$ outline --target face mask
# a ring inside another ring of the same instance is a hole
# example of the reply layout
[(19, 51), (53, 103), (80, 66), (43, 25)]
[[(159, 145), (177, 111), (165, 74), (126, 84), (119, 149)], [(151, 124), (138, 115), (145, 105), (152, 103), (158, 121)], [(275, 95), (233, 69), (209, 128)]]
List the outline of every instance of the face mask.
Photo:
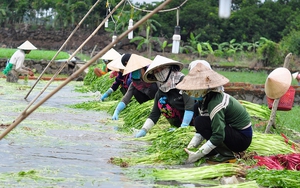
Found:
[(168, 67), (165, 68), (160, 71), (155, 73), (154, 74), (155, 78), (156, 76), (157, 81), (162, 82), (164, 82), (166, 79), (169, 73), (170, 68)]
[(132, 78), (135, 79), (140, 79), (141, 76), (140, 71), (141, 70), (135, 70), (137, 71), (133, 71), (131, 75)]
[(203, 96), (207, 93), (207, 90), (187, 90), (183, 92), (187, 93), (186, 94), (190, 96), (196, 100), (203, 100)]
[(203, 99), (202, 95), (201, 97), (191, 97), (193, 100), (202, 101)]

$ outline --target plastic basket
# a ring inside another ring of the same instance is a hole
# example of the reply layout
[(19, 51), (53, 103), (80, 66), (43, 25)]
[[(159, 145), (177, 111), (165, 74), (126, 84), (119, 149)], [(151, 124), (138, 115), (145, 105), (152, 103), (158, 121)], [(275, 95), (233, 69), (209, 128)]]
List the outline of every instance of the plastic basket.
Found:
[[(277, 110), (283, 111), (287, 111), (291, 110), (294, 102), (295, 90), (291, 85), (290, 87), (286, 93), (281, 97), (279, 101)], [(270, 109), (272, 109), (273, 105), (274, 99), (269, 99), (271, 98), (267, 97), (268, 107)]]

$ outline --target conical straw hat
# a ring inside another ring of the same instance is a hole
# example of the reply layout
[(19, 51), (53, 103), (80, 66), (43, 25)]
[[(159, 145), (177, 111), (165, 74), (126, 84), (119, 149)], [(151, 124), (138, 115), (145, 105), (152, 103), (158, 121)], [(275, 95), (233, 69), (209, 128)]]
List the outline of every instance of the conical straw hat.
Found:
[(125, 67), (122, 63), (121, 60), (124, 54), (119, 57), (108, 63), (107, 66), (110, 70), (119, 71), (122, 69), (125, 69)]
[(143, 79), (144, 81), (149, 83), (156, 82), (157, 80), (153, 74), (153, 71), (158, 68), (163, 66), (167, 66), (176, 65), (179, 67), (179, 71), (181, 71), (183, 68), (183, 64), (179, 62), (159, 55), (157, 55), (154, 59), (150, 65), (147, 69), (143, 77)]
[(195, 60), (193, 61), (189, 64), (188, 69), (189, 71), (193, 68), (199, 63), (201, 63), (210, 68), (211, 70), (211, 67), (209, 63), (207, 61), (203, 60)]
[(267, 96), (268, 97), (272, 99), (277, 99), (283, 96), (288, 90), (291, 85), (291, 83), (292, 79), (290, 71), (288, 69), (283, 67), (279, 67), (272, 71), (268, 76), (265, 83), (265, 92)]
[(118, 58), (122, 55), (118, 53), (115, 49), (112, 48), (104, 54), (100, 59), (111, 60), (117, 59)]
[(31, 43), (27, 40), (28, 41), (26, 41), (18, 47), (18, 49), (25, 50), (36, 50), (37, 48)]
[(177, 84), (176, 88), (182, 90), (198, 90), (214, 88), (221, 86), (229, 82), (229, 80), (225, 77), (223, 75), (219, 74), (211, 69), (205, 65), (201, 63), (197, 63), (195, 67), (191, 69), (191, 70), (184, 78), (179, 84)]
[(123, 75), (125, 75), (134, 71), (140, 69), (149, 65), (152, 61), (149, 59), (139, 55), (133, 54), (132, 53), (126, 65), (124, 70)]
[(300, 72), (296, 72), (292, 74), (293, 79), (296, 79), (299, 73)]

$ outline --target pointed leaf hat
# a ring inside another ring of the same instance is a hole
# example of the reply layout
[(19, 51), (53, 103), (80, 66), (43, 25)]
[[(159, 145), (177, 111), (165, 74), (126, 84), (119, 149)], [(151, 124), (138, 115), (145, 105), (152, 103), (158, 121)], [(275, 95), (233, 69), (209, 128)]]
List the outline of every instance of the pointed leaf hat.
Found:
[(124, 70), (123, 75), (125, 75), (134, 71), (140, 69), (149, 65), (152, 61), (149, 59), (139, 55), (133, 54), (132, 53), (126, 65)]
[(113, 60), (107, 64), (107, 66), (110, 70), (117, 71), (124, 70), (125, 68), (126, 67), (122, 64), (121, 60), (124, 54), (119, 57)]
[(36, 50), (37, 48), (31, 43), (27, 40), (28, 41), (26, 41), (18, 47), (18, 49), (25, 50)]
[(272, 99), (277, 99), (283, 96), (288, 90), (291, 85), (292, 77), (290, 72), (287, 68), (281, 67), (279, 67), (272, 71), (268, 76), (265, 83), (265, 92), (268, 97)]
[(227, 78), (220, 74), (214, 71), (205, 65), (201, 63), (198, 63), (191, 70), (184, 78), (179, 84), (177, 84), (176, 88), (182, 90), (198, 90), (215, 88), (223, 85), (229, 82)]
[(183, 65), (182, 63), (165, 57), (158, 55), (154, 58), (154, 59), (150, 65), (147, 69), (143, 77), (143, 79), (144, 81), (149, 83), (156, 82), (157, 80), (153, 73), (154, 70), (160, 67), (165, 66), (177, 65), (179, 67), (179, 71), (181, 71), (183, 69)]
[(100, 59), (109, 60), (113, 60), (118, 58), (121, 57), (121, 54), (116, 51), (116, 50), (112, 48), (106, 52)]

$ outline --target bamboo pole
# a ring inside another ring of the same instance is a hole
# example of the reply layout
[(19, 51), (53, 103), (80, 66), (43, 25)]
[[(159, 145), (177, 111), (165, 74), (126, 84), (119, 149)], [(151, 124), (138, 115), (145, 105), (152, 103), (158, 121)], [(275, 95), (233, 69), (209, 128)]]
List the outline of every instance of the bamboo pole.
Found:
[[(270, 133), (270, 129), (272, 125), (273, 128), (276, 128), (275, 119), (276, 121), (276, 113), (278, 106), (280, 98), (273, 100), (271, 115), (270, 114), (270, 118), (268, 124), (266, 127), (265, 133)], [(289, 66), (289, 62), (292, 56), (292, 53), (289, 53), (285, 58), (283, 67), (286, 68), (290, 67)]]
[(46, 101), (50, 98), (62, 88), (75, 78), (98, 59), (102, 56), (117, 43), (118, 43), (120, 39), (124, 38), (126, 36), (132, 31), (138, 27), (153, 15), (163, 8), (166, 5), (172, 1), (173, 0), (165, 0), (165, 1), (151, 12), (145, 16), (140, 20), (131, 28), (124, 32), (112, 42), (103, 49), (90, 60), (79, 69), (67, 78), (63, 83), (58, 86), (50, 93), (38, 102), (36, 105), (29, 109), (21, 113), (13, 123), (5, 129), (3, 133), (0, 136), (0, 140), (6, 136), (9, 132), (25, 119), (40, 106)]
[(70, 39), (78, 29), (83, 22), (90, 13), (94, 8), (100, 1), (101, 0), (98, 0), (90, 9), (82, 19), (72, 32), (60, 48), (53, 57), (47, 65), (39, 76), (36, 81), (30, 89), (29, 91), (24, 98), (24, 99), (28, 99), (27, 98), (31, 92), (43, 75), (47, 69), (48, 69), (51, 64), (55, 59), (64, 47), (66, 46), (67, 42), (69, 42)]
[(79, 50), (81, 50), (86, 43), (95, 35), (104, 24), (107, 19), (119, 8), (124, 1), (127, 1), (125, 0), (121, 0), (117, 5), (106, 17), (94, 31), (73, 53), (67, 60), (66, 62), (62, 64), (60, 68), (59, 68), (48, 82), (36, 97), (32, 100), (30, 102), (24, 111), (26, 111), (39, 97), (39, 96), (43, 94), (43, 93), (54, 80), (56, 77), (63, 69), (73, 57), (77, 54)]

